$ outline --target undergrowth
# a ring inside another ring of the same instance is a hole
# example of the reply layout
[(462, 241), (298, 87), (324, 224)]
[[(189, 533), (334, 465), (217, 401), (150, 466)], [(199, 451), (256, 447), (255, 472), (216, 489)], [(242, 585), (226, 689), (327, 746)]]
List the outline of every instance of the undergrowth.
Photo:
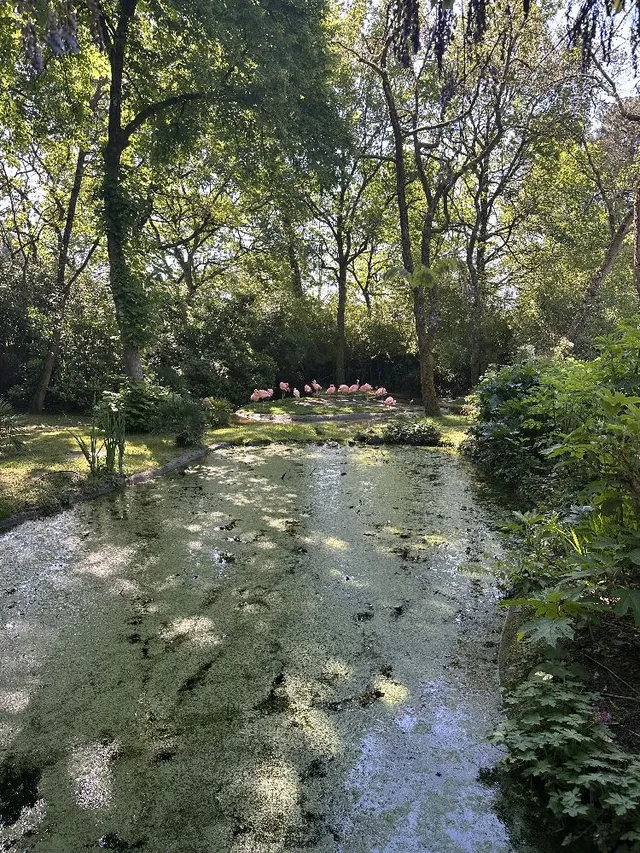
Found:
[[(515, 780), (540, 802), (572, 851), (640, 852), (640, 735), (634, 730), (634, 720), (640, 719), (640, 666), (636, 666), (640, 646), (640, 327), (629, 327), (601, 343), (601, 356), (590, 362), (537, 359), (490, 372), (474, 395), (479, 417), (464, 448), (488, 481), (507, 489), (520, 508), (506, 529), (515, 544), (502, 568), (507, 606), (519, 614), (520, 669), (510, 680), (506, 705), (508, 717), (495, 738), (510, 750), (501, 770), (512, 786)], [(607, 638), (616, 637), (615, 647)]]

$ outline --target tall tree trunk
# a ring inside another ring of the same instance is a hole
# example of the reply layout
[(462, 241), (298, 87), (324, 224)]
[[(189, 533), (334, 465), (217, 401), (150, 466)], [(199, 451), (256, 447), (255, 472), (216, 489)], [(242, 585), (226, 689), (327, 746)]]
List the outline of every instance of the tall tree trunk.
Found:
[(73, 279), (67, 277), (68, 255), (75, 217), (78, 199), (80, 194), (86, 159), (88, 153), (80, 148), (78, 152), (73, 183), (67, 208), (57, 264), (56, 275), (56, 293), (60, 299), (54, 322), (54, 326), (47, 353), (36, 391), (31, 401), (30, 409), (32, 413), (41, 414), (43, 409), (52, 374), (59, 354), (67, 304)]
[(104, 175), (103, 196), (110, 283), (122, 345), (124, 373), (134, 380), (142, 381), (144, 377), (141, 363), (140, 348), (144, 336), (145, 314), (145, 300), (143, 287), (130, 270), (126, 255), (127, 244), (131, 237), (133, 212), (124, 192), (121, 166), (123, 153), (129, 142), (122, 126), (122, 102), (124, 65), (129, 26), (135, 14), (137, 0), (120, 0), (118, 23), (110, 45), (109, 58), (111, 71), (107, 142), (104, 148)]
[[(426, 416), (439, 417), (441, 413), (435, 387), (435, 347), (438, 325), (437, 281), (433, 280), (428, 285), (422, 284), (414, 289), (414, 314), (418, 336), (418, 350), (419, 354), (422, 398)], [(431, 270), (431, 249), (434, 225), (434, 211), (431, 207), (425, 215), (421, 237), (421, 264), (425, 270)]]
[(338, 283), (338, 296), (337, 319), (336, 342), (336, 383), (339, 384), (345, 383), (345, 359), (346, 341), (345, 322), (347, 295), (347, 269), (341, 257), (339, 266), (337, 279)]
[(470, 307), (471, 335), (469, 351), (469, 379), (471, 387), (476, 385), (481, 375), (484, 335), (483, 322), (485, 310), (484, 302), (487, 282), (487, 250), (490, 209), (488, 198), (489, 186), (488, 163), (485, 158), (480, 164), (478, 179), (478, 194), (476, 198), (476, 221), (468, 244), (467, 257), (471, 303)]
[(568, 339), (575, 343), (582, 337), (586, 323), (593, 309), (594, 305), (603, 283), (611, 270), (620, 252), (624, 239), (629, 231), (634, 220), (634, 209), (631, 209), (625, 216), (611, 240), (602, 263), (594, 274), (578, 308), (567, 334)]
[(638, 299), (640, 302), (640, 183), (635, 188), (634, 203), (634, 277)]
[[(425, 291), (424, 284), (412, 287), (414, 317), (417, 340), (422, 400), (426, 414), (430, 416), (440, 416), (440, 409), (435, 391), (433, 346), (435, 341), (435, 306), (430, 293), (428, 318), (425, 303)], [(415, 272), (409, 218), (409, 208), (406, 192), (407, 182), (403, 135), (395, 101), (387, 73), (382, 73), (382, 84), (393, 133), (396, 188), (396, 197), (398, 209), (403, 263), (405, 268), (411, 276)]]
[(420, 378), (422, 399), (426, 416), (437, 417), (441, 414), (435, 387), (434, 376), (435, 367), (434, 350), (436, 327), (431, 318), (434, 308), (432, 291), (428, 292), (423, 284), (412, 289), (413, 301), (413, 311), (418, 341), (418, 351), (420, 367)]

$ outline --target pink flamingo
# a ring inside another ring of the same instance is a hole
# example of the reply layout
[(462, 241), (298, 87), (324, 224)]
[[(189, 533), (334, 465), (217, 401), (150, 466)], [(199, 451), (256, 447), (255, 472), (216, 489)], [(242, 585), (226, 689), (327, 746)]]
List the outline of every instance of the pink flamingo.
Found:
[(280, 382), (279, 387), (282, 393), (281, 395), (282, 399), (286, 393), (290, 393), (290, 388), (288, 383), (284, 382)]
[(350, 393), (357, 393), (360, 387), (359, 385), (359, 381), (357, 380), (356, 379), (356, 383), (352, 384), (348, 389), (349, 394)]
[(325, 393), (328, 394), (335, 394), (336, 392), (336, 388), (334, 384), (332, 383), (327, 389)]
[(271, 389), (271, 393), (270, 394), (269, 390), (261, 389), (257, 389), (256, 393), (259, 395), (259, 399), (262, 400), (266, 400), (270, 399), (273, 393)]
[(314, 379), (311, 384), (313, 389), (316, 393), (322, 391), (322, 386)]
[(267, 395), (265, 399), (270, 399), (273, 397), (274, 391), (272, 388), (268, 388), (270, 389), (267, 389)]
[(393, 397), (389, 396), (383, 401), (384, 405), (388, 407), (396, 405), (396, 401)]
[(293, 392), (293, 394), (294, 398), (299, 399), (300, 397), (300, 392), (298, 389), (294, 387)]
[(250, 400), (253, 402), (258, 402), (261, 398), (258, 389), (254, 389), (254, 390), (250, 396)]
[(383, 387), (379, 387), (375, 392), (375, 397), (378, 398), (384, 397), (387, 393), (387, 389)]
[(305, 384), (304, 387), (305, 394), (311, 394), (312, 392), (312, 388), (309, 384)]
[(360, 386), (360, 392), (369, 392), (373, 390), (373, 387), (368, 383), (366, 383)]
[(345, 384), (340, 384), (338, 388), (338, 392), (341, 393), (347, 393), (349, 392), (349, 388), (350, 387)]

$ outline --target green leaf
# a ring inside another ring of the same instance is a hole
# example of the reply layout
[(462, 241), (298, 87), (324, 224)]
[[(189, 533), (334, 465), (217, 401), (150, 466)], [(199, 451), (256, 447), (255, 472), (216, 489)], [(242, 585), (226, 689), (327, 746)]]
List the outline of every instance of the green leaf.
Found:
[(623, 588), (619, 588), (614, 590), (612, 594), (619, 599), (613, 611), (618, 615), (626, 615), (630, 610), (633, 614), (636, 626), (640, 626), (640, 590)]
[(519, 640), (526, 636), (531, 642), (543, 642), (551, 646), (556, 646), (560, 640), (573, 638), (574, 632), (574, 625), (571, 619), (564, 617), (553, 619), (541, 617), (529, 621), (522, 626), (519, 635)]

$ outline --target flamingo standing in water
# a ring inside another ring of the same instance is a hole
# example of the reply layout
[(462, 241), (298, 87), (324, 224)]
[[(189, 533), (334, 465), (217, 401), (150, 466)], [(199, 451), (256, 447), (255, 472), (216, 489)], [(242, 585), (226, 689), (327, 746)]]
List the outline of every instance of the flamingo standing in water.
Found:
[(355, 383), (350, 386), (349, 385), (348, 392), (351, 393), (357, 393), (360, 387), (359, 385), (359, 381), (357, 379)]
[(336, 392), (336, 388), (334, 384), (332, 383), (327, 389), (325, 393), (328, 394), (335, 394)]

